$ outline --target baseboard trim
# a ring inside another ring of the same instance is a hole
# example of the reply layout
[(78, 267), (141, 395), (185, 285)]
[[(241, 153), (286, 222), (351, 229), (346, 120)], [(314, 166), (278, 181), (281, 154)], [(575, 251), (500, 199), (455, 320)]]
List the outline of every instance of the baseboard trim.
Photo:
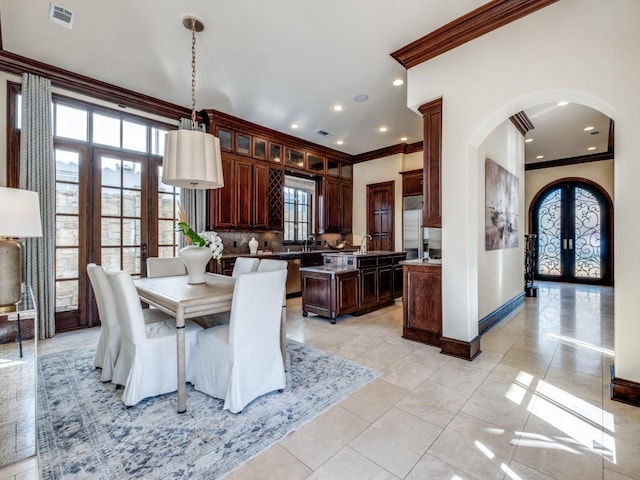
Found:
[(615, 365), (611, 365), (610, 370), (611, 375), (610, 392), (610, 398), (613, 400), (629, 404), (640, 408), (640, 383), (615, 377)]
[(478, 327), (479, 331), (479, 334), (482, 335), (496, 324), (508, 316), (513, 311), (524, 303), (525, 296), (525, 292), (523, 291), (507, 302), (481, 319), (480, 318)]
[(479, 335), (470, 341), (464, 341), (452, 338), (444, 337), (444, 336), (440, 338), (441, 353), (447, 355), (471, 361), (477, 357), (481, 352), (480, 344), (481, 338)]

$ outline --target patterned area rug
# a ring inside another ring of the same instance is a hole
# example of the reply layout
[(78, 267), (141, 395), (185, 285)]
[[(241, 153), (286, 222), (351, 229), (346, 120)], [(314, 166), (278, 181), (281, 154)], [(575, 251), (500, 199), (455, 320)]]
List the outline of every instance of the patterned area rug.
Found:
[(177, 414), (177, 399), (175, 393), (149, 398), (127, 409), (120, 400), (122, 389), (117, 390), (113, 384), (99, 382), (99, 371), (93, 368), (94, 349), (79, 349), (43, 356), (38, 359), (38, 442), (41, 480), (66, 479), (216, 479), (224, 476), (377, 377), (380, 373), (373, 369), (299, 343), (288, 341), (291, 366), (287, 374), (287, 387), (283, 393), (274, 392), (258, 398), (237, 415), (222, 410), (223, 402), (196, 391), (188, 383), (187, 396), (187, 414)]

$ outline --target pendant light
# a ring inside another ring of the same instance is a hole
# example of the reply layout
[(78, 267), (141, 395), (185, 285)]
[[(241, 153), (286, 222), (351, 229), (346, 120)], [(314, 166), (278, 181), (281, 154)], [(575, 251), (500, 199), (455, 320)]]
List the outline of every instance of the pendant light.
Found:
[(211, 134), (199, 130), (196, 120), (195, 92), (196, 64), (196, 33), (204, 29), (202, 22), (193, 17), (185, 17), (182, 24), (192, 32), (192, 52), (191, 105), (191, 129), (184, 129), (172, 130), (166, 134), (162, 181), (165, 184), (183, 188), (202, 189), (212, 189), (224, 187), (219, 139)]

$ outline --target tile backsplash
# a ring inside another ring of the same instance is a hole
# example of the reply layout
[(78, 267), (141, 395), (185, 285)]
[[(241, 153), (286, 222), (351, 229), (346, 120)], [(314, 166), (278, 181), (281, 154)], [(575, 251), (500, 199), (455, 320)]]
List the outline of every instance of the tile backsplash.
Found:
[[(283, 239), (283, 232), (277, 231), (259, 232), (218, 232), (223, 241), (224, 247), (224, 253), (229, 254), (249, 253), (249, 248), (248, 243), (253, 236), (259, 243), (258, 249), (276, 252), (301, 250), (303, 246), (302, 244), (284, 244)], [(312, 248), (318, 249), (328, 244), (336, 245), (343, 241), (352, 244), (352, 235), (332, 234), (314, 234), (316, 239), (313, 246), (309, 245)]]

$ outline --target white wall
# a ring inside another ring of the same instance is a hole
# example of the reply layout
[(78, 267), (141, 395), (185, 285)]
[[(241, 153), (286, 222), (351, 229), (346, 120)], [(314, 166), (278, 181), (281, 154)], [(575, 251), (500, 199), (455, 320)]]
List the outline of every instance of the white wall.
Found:
[(485, 159), (489, 158), (519, 178), (519, 203), (518, 208), (519, 216), (518, 235), (519, 239), (517, 248), (511, 248), (485, 251), (485, 221), (479, 222), (478, 243), (478, 307), (477, 318), (481, 319), (523, 292), (524, 260), (524, 218), (527, 212), (524, 208), (525, 193), (524, 168), (524, 138), (510, 121), (506, 120), (492, 132), (478, 149), (478, 187), (479, 193), (477, 214), (481, 219), (485, 219), (485, 178), (484, 171)]
[(587, 163), (527, 171), (525, 175), (525, 201), (526, 231), (529, 232), (529, 220), (528, 215), (531, 207), (531, 203), (536, 194), (540, 191), (547, 185), (557, 180), (568, 178), (581, 178), (590, 180), (598, 184), (608, 193), (612, 200), (614, 199), (614, 160), (609, 160)]
[[(367, 230), (367, 185), (381, 182), (394, 181), (395, 192), (394, 199), (394, 248), (397, 252), (402, 250), (402, 182), (401, 171), (418, 169), (422, 167), (422, 152), (409, 155), (399, 154), (355, 164), (353, 175), (353, 239), (354, 245), (358, 246)], [(409, 168), (405, 168), (406, 157), (411, 157), (408, 161)], [(416, 155), (420, 156), (420, 163), (416, 166)]]
[(404, 155), (403, 162), (403, 167), (400, 171), (408, 171), (413, 170), (422, 169), (424, 161), (423, 158), (423, 151), (413, 153)]
[(477, 336), (478, 218), (475, 203), (478, 197), (478, 148), (490, 132), (511, 115), (521, 110), (544, 103), (565, 100), (596, 108), (616, 121), (615, 156), (615, 342), (617, 376), (640, 382), (640, 349), (636, 346), (640, 335), (640, 322), (636, 321), (640, 305), (636, 277), (640, 267), (640, 257), (637, 253), (637, 240), (640, 236), (640, 224), (637, 220), (637, 207), (640, 203), (640, 144), (636, 139), (640, 121), (637, 108), (640, 103), (640, 65), (637, 54), (640, 32), (636, 24), (640, 14), (640, 3), (636, 0), (618, 0), (611, 2), (596, 0), (563, 0), (409, 70), (408, 75), (408, 106), (415, 108), (437, 97), (443, 96), (442, 187), (443, 221), (443, 335), (467, 341)]

